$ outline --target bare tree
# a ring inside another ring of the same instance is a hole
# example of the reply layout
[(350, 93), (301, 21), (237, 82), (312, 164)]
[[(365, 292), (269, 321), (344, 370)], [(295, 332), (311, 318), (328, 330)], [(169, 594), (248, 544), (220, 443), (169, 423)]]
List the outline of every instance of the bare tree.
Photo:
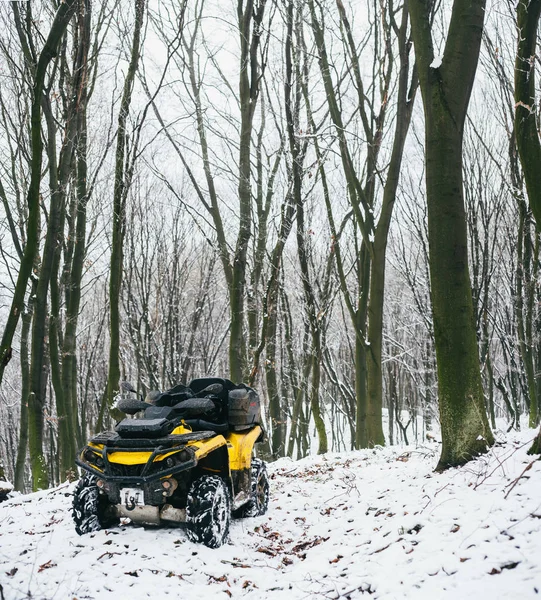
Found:
[(109, 310), (110, 314), (109, 331), (110, 335), (109, 368), (107, 383), (107, 388), (98, 422), (98, 428), (102, 427), (104, 410), (111, 407), (119, 385), (120, 375), (120, 301), (123, 267), (123, 248), (125, 232), (126, 206), (126, 201), (134, 165), (133, 160), (126, 170), (127, 153), (130, 142), (127, 129), (127, 122), (133, 93), (133, 89), (140, 58), (145, 10), (145, 0), (135, 0), (135, 22), (128, 69), (125, 79), (122, 97), (120, 103), (118, 121), (113, 198), (113, 212), (111, 257), (109, 281)]
[[(342, 2), (336, 2), (342, 31), (344, 50), (348, 59), (348, 73), (357, 96), (356, 106), (366, 141), (366, 158), (357, 169), (352, 140), (348, 140), (346, 116), (341, 108), (343, 104), (339, 84), (334, 84), (331, 77), (332, 67), (326, 46), (321, 5), (316, 12), (316, 2), (309, 2), (314, 33), (330, 116), (336, 131), (354, 224), (361, 238), (359, 254), (356, 258), (357, 298), (353, 298), (349, 292), (339, 233), (334, 221), (332, 204), (327, 200), (327, 210), (333, 238), (339, 279), (356, 336), (355, 349), (356, 379), (355, 383), (356, 409), (356, 447), (366, 447), (384, 443), (382, 424), (383, 391), (381, 366), (386, 252), (389, 229), (398, 188), (404, 146), (411, 118), (418, 81), (415, 67), (410, 79), (410, 56), (411, 41), (408, 34), (408, 14), (405, 6), (402, 10), (400, 24), (395, 21), (396, 12), (392, 3), (387, 7), (380, 3), (378, 18), (384, 23), (380, 39), (374, 33), (374, 73), (378, 80), (366, 85), (361, 74), (359, 46), (355, 41), (352, 28)], [(384, 185), (379, 219), (375, 221), (377, 181), (380, 174), (379, 156), (388, 114), (388, 102), (394, 76), (395, 44), (399, 55), (397, 109), (392, 151)], [(365, 91), (367, 87), (372, 90), (370, 95)], [(376, 99), (375, 90), (381, 95)], [(379, 111), (375, 108), (379, 101)]]

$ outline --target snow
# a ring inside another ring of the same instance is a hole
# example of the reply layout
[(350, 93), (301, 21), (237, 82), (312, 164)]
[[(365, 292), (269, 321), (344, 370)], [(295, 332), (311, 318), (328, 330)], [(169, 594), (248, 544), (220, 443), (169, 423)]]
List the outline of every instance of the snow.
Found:
[(230, 542), (215, 551), (188, 541), (183, 528), (143, 528), (127, 522), (118, 528), (77, 537), (70, 518), (71, 495), (75, 484), (65, 484), (55, 489), (11, 498), (0, 505), (0, 589), (5, 600), (67, 598), (74, 599), (122, 599), (195, 597), (276, 599), (357, 598), (365, 595), (380, 599), (422, 598), (491, 600), (540, 598), (541, 590), (541, 461), (525, 454), (536, 432), (528, 429), (519, 433), (499, 434), (499, 443), (486, 455), (459, 469), (434, 473), (440, 447), (436, 442), (424, 446), (392, 447), (312, 457), (296, 462), (284, 459), (270, 465), (271, 497), (269, 512), (262, 517), (232, 521)]
[(8, 482), (1, 479), (0, 480), (0, 492), (6, 492), (4, 493), (10, 492), (14, 489), (13, 488), (12, 484)]
[(435, 56), (431, 64), (430, 63), (430, 68), (436, 69), (440, 68), (442, 63), (443, 57), (442, 55), (439, 55)]

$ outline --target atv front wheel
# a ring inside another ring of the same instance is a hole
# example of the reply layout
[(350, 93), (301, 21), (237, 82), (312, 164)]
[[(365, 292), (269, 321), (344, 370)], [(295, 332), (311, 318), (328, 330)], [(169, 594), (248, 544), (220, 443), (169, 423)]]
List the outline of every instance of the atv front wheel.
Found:
[(251, 466), (251, 497), (249, 501), (238, 509), (235, 514), (236, 518), (253, 517), (264, 515), (267, 511), (269, 502), (269, 490), (270, 486), (265, 462), (259, 459), (253, 458)]
[(72, 515), (75, 525), (76, 532), (81, 535), (117, 525), (120, 521), (113, 506), (109, 503), (106, 497), (100, 494), (97, 484), (97, 477), (89, 474), (84, 474), (77, 484), (74, 493)]
[(216, 548), (222, 545), (226, 540), (229, 532), (231, 508), (231, 503), (229, 491), (224, 481), (220, 477), (205, 475), (193, 482), (187, 497), (186, 515), (187, 533), (190, 540), (195, 542), (202, 543), (210, 548)]

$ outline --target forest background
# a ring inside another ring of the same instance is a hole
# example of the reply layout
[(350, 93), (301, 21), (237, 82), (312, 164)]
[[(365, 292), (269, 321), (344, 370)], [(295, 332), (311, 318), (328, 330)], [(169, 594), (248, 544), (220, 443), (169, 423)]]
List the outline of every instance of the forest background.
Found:
[(490, 445), (498, 416), (519, 429), (521, 414), (537, 427), (541, 402), (539, 238), (536, 223), (541, 183), (535, 48), (541, 2), (467, 2), (395, 1), (265, 0), (171, 2), (68, 0), (0, 3), (0, 201), (1, 312), (3, 335), (0, 351), (0, 474), (22, 491), (47, 487), (74, 475), (74, 456), (90, 433), (111, 426), (116, 416), (112, 405), (122, 379), (130, 380), (143, 394), (208, 374), (250, 383), (261, 392), (268, 438), (263, 454), (272, 458), (421, 440), (440, 429), (443, 442), (439, 468), (463, 463)]

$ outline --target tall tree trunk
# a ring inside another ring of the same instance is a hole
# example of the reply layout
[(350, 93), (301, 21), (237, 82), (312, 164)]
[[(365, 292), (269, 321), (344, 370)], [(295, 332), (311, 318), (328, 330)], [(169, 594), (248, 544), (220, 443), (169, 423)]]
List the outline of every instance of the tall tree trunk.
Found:
[(260, 73), (258, 57), (262, 23), (266, 0), (260, 0), (254, 8), (254, 0), (237, 0), (237, 9), (240, 38), (241, 57), (239, 80), (239, 95), (241, 118), (239, 149), (239, 178), (238, 185), (239, 207), (239, 228), (233, 260), (230, 302), (231, 318), (229, 352), (230, 376), (233, 381), (240, 382), (249, 376), (246, 337), (244, 328), (246, 273), (248, 245), (251, 237), (252, 205), (251, 178), (251, 140), (254, 115), (260, 90)]
[[(520, 0), (517, 4), (517, 18), (518, 44), (515, 65), (515, 136), (525, 181), (529, 203), (538, 228), (541, 228), (541, 168), (541, 143), (539, 138), (537, 113), (535, 75), (537, 38), (538, 25), (541, 12), (541, 0)], [(522, 354), (526, 354), (526, 367), (530, 399), (530, 426), (533, 427), (539, 424), (539, 413), (536, 389), (537, 383), (534, 374), (533, 347), (527, 347)], [(521, 348), (525, 345), (521, 342)]]
[[(407, 3), (403, 6), (400, 27), (394, 22), (395, 14), (388, 15), (383, 3), (381, 16), (386, 66), (381, 75), (381, 107), (377, 114), (369, 104), (364, 89), (357, 47), (344, 5), (338, 0), (337, 6), (356, 90), (358, 94), (358, 106), (360, 118), (367, 141), (366, 173), (363, 187), (345, 132), (344, 119), (341, 112), (339, 91), (333, 85), (322, 25), (318, 19), (313, 0), (309, 3), (315, 39), (319, 50), (319, 60), (330, 115), (337, 132), (343, 168), (347, 183), (349, 197), (356, 224), (363, 239), (357, 272), (358, 284), (358, 307), (354, 310), (353, 303), (348, 297), (347, 285), (331, 209), (327, 207), (336, 249), (336, 258), (340, 283), (356, 333), (356, 435), (355, 440), (357, 448), (384, 444), (382, 420), (383, 391), (381, 362), (385, 281), (385, 262), (388, 234), (399, 181), (404, 146), (411, 118), (416, 89), (418, 84), (415, 68), (409, 84), (409, 58), (411, 43), (408, 33)], [(392, 154), (384, 190), (381, 212), (376, 226), (373, 221), (373, 212), (379, 156), (387, 110), (387, 97), (389, 93), (394, 61), (391, 31), (397, 33), (400, 62), (397, 113)], [(381, 56), (374, 56), (374, 62), (380, 60)]]
[(41, 100), (47, 123), (51, 198), (47, 231), (39, 272), (33, 315), (31, 352), (29, 410), (30, 414), (29, 425), (29, 436), (30, 458), (32, 469), (34, 490), (45, 488), (49, 485), (43, 450), (43, 413), (45, 408), (49, 359), (47, 355), (48, 320), (47, 305), (50, 282), (54, 267), (54, 259), (62, 228), (65, 192), (71, 162), (72, 142), (70, 122), (67, 123), (66, 136), (61, 155), (61, 169), (57, 172), (55, 140), (56, 129), (48, 96), (42, 96)]
[(429, 249), (432, 303), (439, 389), (439, 404), (442, 433), (442, 452), (437, 468), (441, 470), (466, 463), (478, 454), (485, 452), (495, 442), (487, 420), (481, 377), (468, 266), (467, 235), (463, 190), (462, 147), (464, 123), (477, 65), (483, 28), (485, 1), (455, 0), (441, 66), (435, 60), (430, 23), (428, 0), (409, 0), (411, 24), (425, 113), (425, 146)]
[(384, 188), (381, 212), (375, 229), (372, 259), (370, 267), (370, 286), (368, 310), (368, 339), (370, 344), (366, 351), (367, 379), (367, 437), (368, 447), (377, 444), (384, 445), (382, 422), (383, 391), (382, 360), (383, 320), (385, 289), (385, 266), (388, 235), (399, 183), (404, 147), (411, 120), (418, 81), (415, 67), (410, 85), (409, 79), (411, 42), (408, 36), (408, 14), (406, 2), (403, 8), (401, 25), (398, 35), (400, 62), (396, 121), (392, 152)]
[[(20, 351), (21, 377), (21, 407), (19, 433), (19, 438), (14, 479), (14, 486), (16, 490), (24, 493), (25, 489), (24, 479), (27, 460), (28, 440), (28, 401), (30, 390), (30, 378), (29, 345), (30, 333), (32, 318), (32, 311), (33, 303), (30, 298), (27, 305), (27, 310), (23, 313), (22, 318), (21, 344)], [(35, 292), (35, 283), (31, 292), (31, 299)]]
[(134, 32), (132, 41), (130, 61), (125, 81), (119, 110), (115, 162), (115, 174), (113, 198), (112, 243), (110, 267), (109, 292), (109, 327), (110, 339), (109, 362), (106, 393), (100, 409), (97, 426), (98, 430), (102, 428), (105, 410), (111, 411), (115, 396), (119, 388), (120, 372), (120, 298), (123, 269), (123, 250), (125, 231), (127, 186), (126, 182), (125, 165), (127, 148), (129, 141), (127, 129), (127, 124), (135, 78), (139, 63), (141, 43), (141, 35), (143, 26), (145, 7), (145, 0), (135, 0), (135, 13)]
[(294, 192), (296, 206), (297, 226), (297, 242), (302, 284), (306, 309), (312, 338), (312, 377), (310, 391), (310, 404), (318, 438), (318, 454), (325, 454), (328, 450), (328, 444), (325, 423), (321, 414), (320, 387), (322, 352), (322, 336), (321, 327), (322, 321), (318, 314), (315, 295), (310, 275), (307, 255), (303, 200), (301, 196), (301, 191), (299, 187)]
[(81, 283), (86, 252), (86, 210), (88, 199), (87, 174), (87, 113), (88, 91), (88, 56), (90, 41), (91, 15), (91, 0), (84, 0), (81, 4), (78, 18), (79, 34), (79, 44), (75, 70), (76, 75), (74, 88), (77, 100), (75, 111), (77, 116), (75, 152), (76, 170), (75, 210), (72, 218), (75, 222), (75, 234), (71, 241), (71, 264), (67, 265), (69, 272), (65, 273), (66, 299), (65, 327), (63, 343), (62, 372), (62, 384), (66, 414), (66, 420), (71, 431), (71, 439), (75, 442), (65, 454), (61, 466), (62, 472), (73, 467), (77, 446), (82, 446), (83, 442), (81, 428), (78, 421), (77, 382), (77, 364), (76, 343), (81, 294)]
[[(31, 116), (31, 149), (32, 153), (30, 182), (27, 195), (28, 215), (25, 249), (19, 270), (12, 303), (0, 345), (0, 384), (3, 377), (4, 370), (11, 357), (11, 345), (20, 315), (24, 308), (24, 300), (28, 280), (32, 272), (35, 257), (38, 251), (39, 240), (38, 238), (40, 215), (39, 199), (43, 144), (41, 136), (41, 106), (46, 72), (51, 60), (56, 56), (60, 41), (74, 12), (77, 0), (67, 0), (60, 4), (37, 64), (34, 81)], [(42, 483), (46, 485), (46, 477)]]
[(355, 408), (355, 449), (369, 448), (368, 419), (369, 405), (367, 389), (367, 354), (369, 350), (366, 343), (366, 328), (368, 305), (368, 295), (370, 275), (370, 255), (367, 248), (363, 243), (358, 258), (358, 299), (353, 321), (355, 329), (355, 397), (356, 401)]

